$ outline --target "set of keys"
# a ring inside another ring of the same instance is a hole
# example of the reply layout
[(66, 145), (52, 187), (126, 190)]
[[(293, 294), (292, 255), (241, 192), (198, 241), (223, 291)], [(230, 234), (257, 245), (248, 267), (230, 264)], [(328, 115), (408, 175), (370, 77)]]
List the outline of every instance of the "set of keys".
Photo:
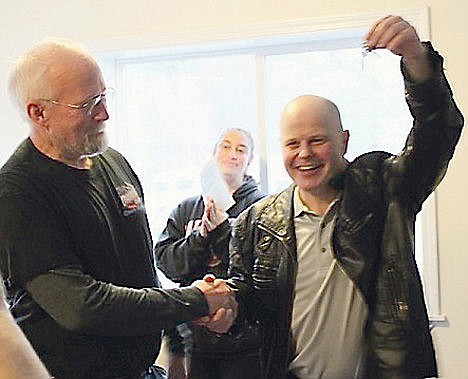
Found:
[(367, 56), (371, 52), (377, 55), (375, 52), (375, 49), (369, 46), (367, 42), (368, 41), (363, 41), (360, 45), (361, 49), (361, 53), (362, 57), (361, 62), (361, 71), (365, 70), (364, 69), (364, 60)]

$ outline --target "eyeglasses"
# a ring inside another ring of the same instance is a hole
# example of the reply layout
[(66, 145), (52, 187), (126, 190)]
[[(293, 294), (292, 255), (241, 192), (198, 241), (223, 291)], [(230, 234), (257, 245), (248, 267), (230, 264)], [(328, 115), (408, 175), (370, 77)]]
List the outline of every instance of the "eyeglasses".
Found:
[(51, 99), (41, 99), (56, 105), (60, 105), (75, 109), (83, 109), (87, 111), (87, 115), (91, 115), (97, 106), (102, 103), (106, 106), (106, 96), (112, 92), (108, 88), (106, 91), (100, 94), (94, 96), (86, 100), (81, 103), (77, 104), (66, 103)]

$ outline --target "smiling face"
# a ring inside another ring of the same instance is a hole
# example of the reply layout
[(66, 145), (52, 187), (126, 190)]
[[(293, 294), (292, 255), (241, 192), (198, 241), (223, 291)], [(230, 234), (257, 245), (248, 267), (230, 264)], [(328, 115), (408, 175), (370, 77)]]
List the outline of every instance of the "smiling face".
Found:
[(289, 175), (301, 190), (301, 195), (326, 200), (332, 199), (336, 195), (336, 191), (330, 184), (331, 179), (344, 169), (347, 164), (343, 156), (346, 152), (349, 135), (347, 131), (342, 131), (339, 113), (334, 104), (324, 98), (308, 95), (297, 98), (288, 104), (283, 113), (281, 123), (280, 139), (282, 148), (284, 165)]
[(252, 142), (244, 132), (236, 129), (233, 129), (226, 132), (221, 138), (215, 147), (214, 156), (219, 169), (228, 185), (232, 191), (236, 190), (242, 183), (252, 156), (253, 149)]

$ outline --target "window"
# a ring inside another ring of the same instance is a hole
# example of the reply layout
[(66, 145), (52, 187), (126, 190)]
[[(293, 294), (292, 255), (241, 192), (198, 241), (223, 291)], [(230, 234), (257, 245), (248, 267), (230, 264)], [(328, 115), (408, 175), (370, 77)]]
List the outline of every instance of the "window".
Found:
[[(360, 44), (367, 29), (379, 16), (368, 15), (348, 18), (310, 20), (299, 23), (249, 31), (249, 37), (237, 32), (237, 38), (224, 40), (219, 37), (208, 42), (178, 45), (134, 52), (103, 53), (99, 55), (108, 85), (116, 87), (115, 102), (111, 104), (110, 137), (113, 144), (126, 155), (142, 181), (151, 228), (155, 241), (163, 229), (169, 213), (182, 199), (200, 192), (199, 175), (202, 165), (211, 155), (216, 139), (222, 129), (239, 127), (249, 130), (257, 142), (254, 161), (249, 170), (266, 192), (273, 193), (285, 188), (291, 182), (284, 170), (278, 140), (279, 115), (287, 101), (302, 93), (311, 93), (331, 98), (340, 108), (344, 128), (350, 130), (351, 137), (347, 158), (351, 159), (368, 150), (384, 150), (396, 153), (402, 148), (411, 125), (411, 119), (405, 103), (398, 58), (384, 50), (362, 57)], [(423, 275), (425, 290), (432, 322), (444, 321), (439, 311), (435, 199), (434, 194), (426, 204), (417, 224), (417, 260)], [(423, 40), (427, 37), (427, 10), (423, 9), (401, 15), (413, 22)]]

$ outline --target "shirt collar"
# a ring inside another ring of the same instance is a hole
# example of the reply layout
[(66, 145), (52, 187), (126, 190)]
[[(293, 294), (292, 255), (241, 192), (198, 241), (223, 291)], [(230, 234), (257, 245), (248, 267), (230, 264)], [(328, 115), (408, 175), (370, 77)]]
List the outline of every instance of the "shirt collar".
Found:
[[(300, 197), (299, 192), (299, 187), (295, 186), (294, 191), (293, 199), (294, 213), (294, 218), (300, 217), (304, 214), (309, 214), (314, 216), (321, 217), (317, 213), (311, 210), (305, 205)], [(341, 193), (338, 193), (337, 197), (332, 201), (328, 208), (323, 217), (325, 218), (328, 216), (333, 216), (336, 210), (336, 206), (340, 199)]]

